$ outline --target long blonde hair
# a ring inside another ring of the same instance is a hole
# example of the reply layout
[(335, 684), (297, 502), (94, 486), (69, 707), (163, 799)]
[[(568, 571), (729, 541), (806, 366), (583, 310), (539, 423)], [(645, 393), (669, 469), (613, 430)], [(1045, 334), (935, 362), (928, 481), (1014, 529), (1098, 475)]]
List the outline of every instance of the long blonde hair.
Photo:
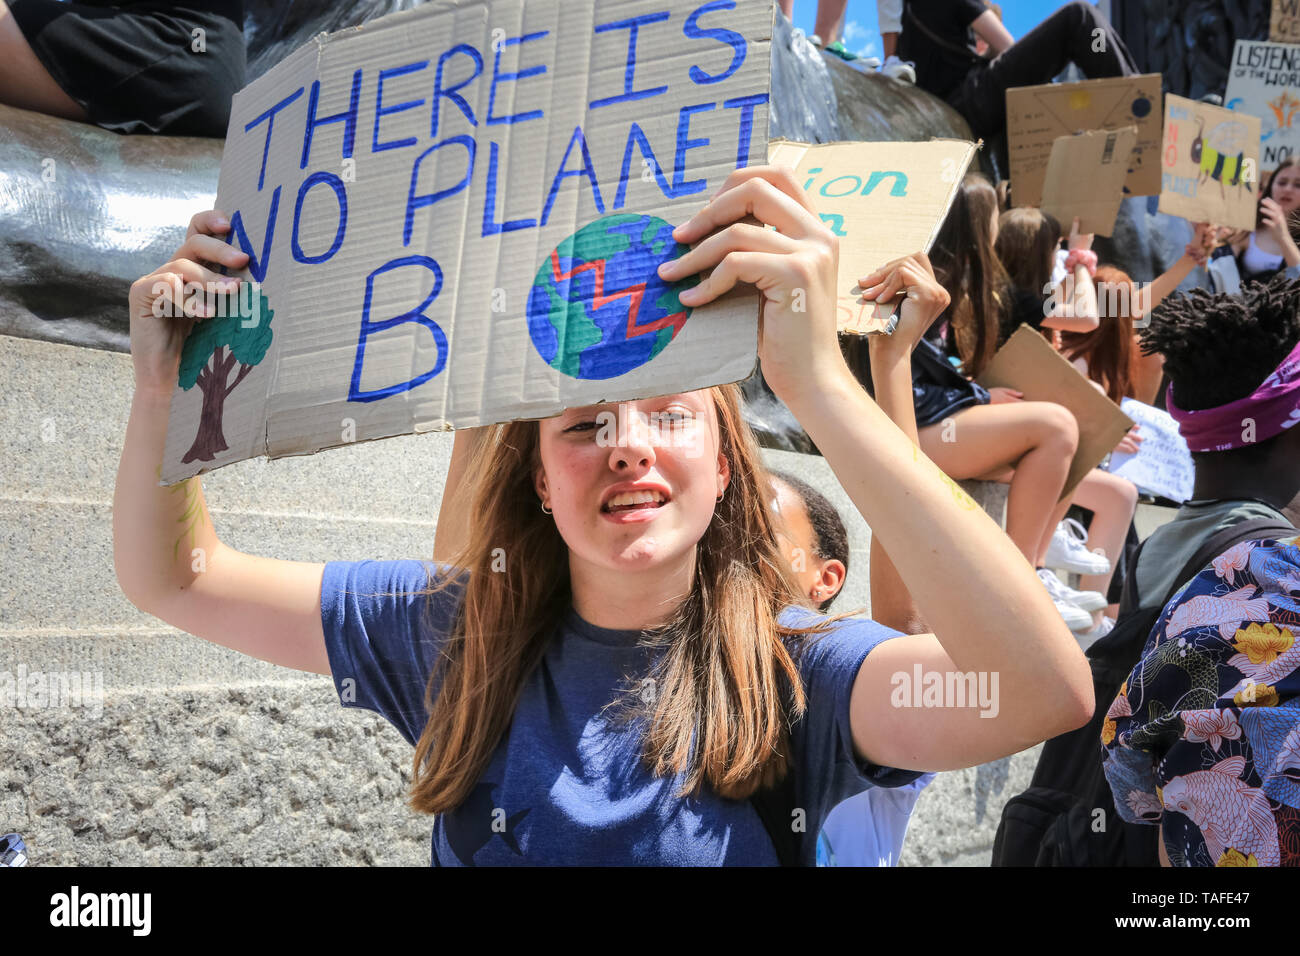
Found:
[[(741, 416), (738, 386), (710, 388), (717, 413), (721, 450), (730, 463), (730, 484), (697, 548), (692, 590), (669, 622), (651, 633), (653, 642), (664, 647), (653, 675), (657, 692), (647, 710), (641, 757), (655, 776), (685, 775), (679, 797), (695, 793), (706, 783), (722, 796), (739, 800), (780, 781), (789, 767), (789, 727), (805, 710), (804, 690), (784, 637), (821, 633), (826, 623), (804, 628), (785, 627), (776, 620), (783, 606), (802, 603), (778, 546), (768, 478), (752, 434)], [(430, 593), (455, 584), (464, 588), (459, 614), (431, 675), (425, 699), (430, 715), (416, 747), (410, 805), (419, 812), (442, 813), (460, 806), (485, 771), (511, 720), (525, 680), (537, 665), (571, 602), (568, 551), (552, 519), (540, 510), (533, 477), (540, 461), (539, 425), (534, 421), (493, 426), (468, 465), (474, 520), (463, 552), (448, 563), (469, 575), (432, 583)]]

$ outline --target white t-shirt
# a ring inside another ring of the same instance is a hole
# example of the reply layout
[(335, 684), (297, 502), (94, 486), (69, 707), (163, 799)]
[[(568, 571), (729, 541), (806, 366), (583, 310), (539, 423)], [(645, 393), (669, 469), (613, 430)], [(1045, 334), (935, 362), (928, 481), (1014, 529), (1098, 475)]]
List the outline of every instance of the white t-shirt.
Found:
[(855, 795), (836, 805), (825, 820), (817, 844), (817, 866), (896, 866), (912, 814), (921, 791), (935, 778), (936, 773), (927, 773), (910, 783), (890, 789), (873, 788)]

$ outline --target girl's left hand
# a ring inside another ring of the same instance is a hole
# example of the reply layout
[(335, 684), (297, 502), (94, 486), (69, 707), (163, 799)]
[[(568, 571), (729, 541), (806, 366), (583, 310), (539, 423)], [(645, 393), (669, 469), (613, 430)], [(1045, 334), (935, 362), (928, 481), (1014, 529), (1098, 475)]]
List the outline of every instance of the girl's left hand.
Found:
[(871, 350), (878, 355), (895, 353), (907, 357), (934, 321), (950, 305), (950, 295), (937, 279), (929, 259), (922, 251), (891, 261), (859, 281), (863, 298), (881, 303), (891, 302), (900, 292), (906, 293), (900, 307), (900, 322), (892, 335), (871, 335), (868, 339)]
[(1137, 454), (1140, 446), (1143, 440), (1139, 433), (1139, 426), (1134, 425), (1119, 442), (1114, 450), (1119, 453), (1132, 454)]
[[(754, 284), (762, 294), (759, 335), (759, 352), (764, 378), (777, 396), (785, 400), (803, 390), (822, 389), (834, 375), (850, 376), (837, 340), (837, 299), (838, 241), (821, 221), (789, 167), (761, 166), (735, 170), (709, 204), (673, 231), (678, 243), (700, 243), (680, 258), (661, 264), (658, 275), (669, 281), (713, 269), (698, 285), (679, 294), (679, 302), (693, 308), (711, 302), (741, 282)], [(739, 221), (749, 215), (759, 219), (759, 226)]]
[(1073, 220), (1068, 242), (1068, 249), (1073, 250), (1077, 249), (1086, 250), (1090, 250), (1094, 240), (1094, 234), (1088, 233), (1082, 233), (1079, 231), (1080, 223), (1080, 219), (1076, 216)]

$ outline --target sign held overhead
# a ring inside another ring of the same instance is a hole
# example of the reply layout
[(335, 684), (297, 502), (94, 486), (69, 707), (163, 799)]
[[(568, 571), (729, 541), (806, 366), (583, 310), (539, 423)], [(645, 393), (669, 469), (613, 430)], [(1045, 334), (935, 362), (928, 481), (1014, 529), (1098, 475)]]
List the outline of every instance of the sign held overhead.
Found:
[(1136, 126), (1139, 132), (1124, 184), (1125, 195), (1154, 195), (1160, 192), (1159, 148), (1161, 144), (1161, 74), (1146, 74), (1066, 83), (1010, 88), (1006, 94), (1007, 121), (1012, 201), (1015, 206), (1041, 206), (1043, 187), (1053, 145), (1058, 137), (1086, 130), (1113, 129)]
[(1158, 211), (1183, 217), (1192, 222), (1206, 222), (1253, 231), (1256, 219), (1260, 123), (1259, 118), (1170, 94), (1166, 99), (1164, 136), (1161, 163), (1163, 171)]
[(188, 340), (171, 408), (162, 478), (166, 484), (249, 457), (306, 454), (353, 441), (556, 414), (565, 407), (676, 392), (744, 379), (756, 362), (758, 295), (751, 289), (692, 311), (676, 297), (693, 279), (669, 285), (657, 277), (658, 263), (683, 253), (671, 230), (703, 207), (733, 169), (765, 161), (773, 6), (760, 0), (643, 0), (564, 5), (548, 0), (494, 0), (487, 4), (434, 3), (312, 40), (235, 96), (216, 204), (232, 218), (229, 240), (250, 256), (245, 276), (256, 286), (227, 318), (199, 320)]
[(1055, 217), (1067, 233), (1075, 217), (1080, 218), (1080, 232), (1111, 236), (1123, 195), (1123, 186), (1130, 163), (1130, 157), (1137, 140), (1137, 127), (1128, 127), (1115, 130), (1088, 131), (1075, 136), (1060, 136), (1054, 143), (1044, 183), (1042, 209)]
[(1271, 173), (1284, 159), (1300, 151), (1300, 45), (1236, 40), (1225, 98), (1225, 106), (1230, 109), (1257, 117), (1261, 122), (1260, 173)]
[(853, 142), (813, 145), (781, 140), (772, 142), (769, 152), (772, 163), (791, 165), (819, 216), (839, 238), (838, 310), (840, 331), (863, 334), (883, 330), (897, 303), (877, 305), (862, 298), (858, 280), (894, 259), (919, 251), (928, 252), (949, 210), (977, 146), (964, 140), (936, 140), (925, 142)]

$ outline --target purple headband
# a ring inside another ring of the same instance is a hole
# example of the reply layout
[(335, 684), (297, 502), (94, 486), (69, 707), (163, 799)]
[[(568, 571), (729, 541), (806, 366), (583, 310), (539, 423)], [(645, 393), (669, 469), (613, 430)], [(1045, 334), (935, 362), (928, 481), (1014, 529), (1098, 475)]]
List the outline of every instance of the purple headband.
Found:
[[(1227, 404), (1202, 410), (1185, 411), (1174, 404), (1172, 383), (1168, 388), (1165, 401), (1168, 412), (1179, 424), (1179, 430), (1192, 452), (1208, 452), (1229, 450), (1271, 439), (1283, 431), (1300, 423), (1300, 342), (1271, 375), (1250, 395)], [(1250, 429), (1246, 419), (1254, 421), (1254, 428)]]

